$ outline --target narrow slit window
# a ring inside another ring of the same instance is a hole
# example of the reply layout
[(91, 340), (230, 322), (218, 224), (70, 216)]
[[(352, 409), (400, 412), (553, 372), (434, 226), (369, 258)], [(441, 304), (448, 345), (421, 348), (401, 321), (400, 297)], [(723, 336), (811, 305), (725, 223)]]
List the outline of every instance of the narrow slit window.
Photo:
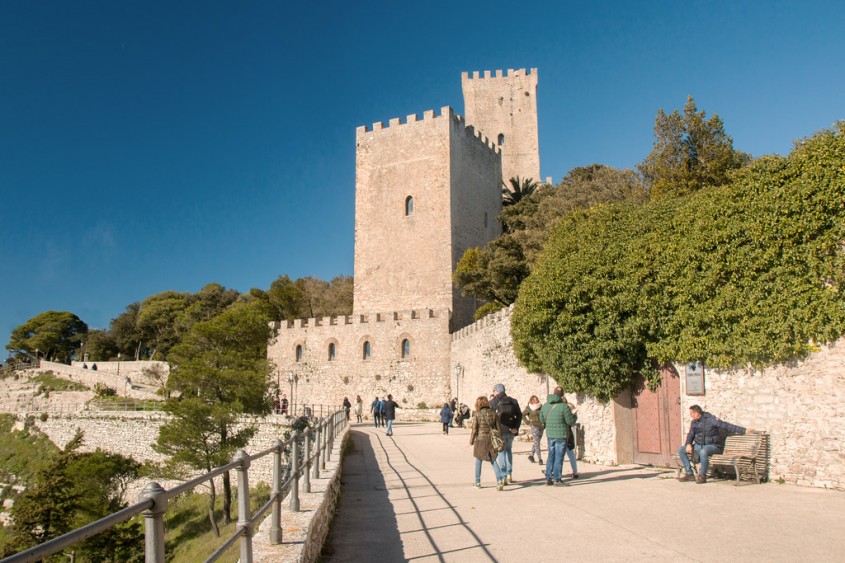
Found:
[(301, 362), (302, 358), (303, 351), (302, 349), (302, 345), (297, 345), (295, 351), (295, 361), (297, 362)]
[(365, 360), (370, 358), (371, 356), (371, 346), (369, 341), (365, 341), (363, 345), (363, 359)]
[(504, 134), (499, 134), (498, 137), (498, 145), (500, 146), (504, 145), (505, 141), (505, 137)]
[(414, 207), (414, 201), (412, 196), (407, 196), (405, 202), (405, 216), (409, 216), (413, 215)]
[(332, 362), (335, 358), (336, 354), (336, 348), (335, 343), (330, 343), (328, 347), (328, 360)]
[(405, 359), (409, 358), (410, 354), (410, 343), (409, 339), (404, 339), (402, 340), (401, 349), (401, 355), (402, 359)]

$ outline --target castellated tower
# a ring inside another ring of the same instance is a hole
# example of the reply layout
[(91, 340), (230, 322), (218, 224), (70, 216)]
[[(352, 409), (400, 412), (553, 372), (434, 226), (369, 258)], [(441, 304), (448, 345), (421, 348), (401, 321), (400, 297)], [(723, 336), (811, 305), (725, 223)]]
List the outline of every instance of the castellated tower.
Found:
[(518, 176), (523, 179), (530, 178), (540, 182), (540, 171), (537, 104), (538, 71), (535, 67), (528, 72), (524, 69), (515, 70), (509, 69), (504, 77), (502, 70), (495, 70), (495, 77), (485, 70), (482, 78), (477, 70), (471, 76), (466, 72), (462, 73), (462, 84), (466, 121), (478, 128), (500, 147), (502, 155), (502, 177), (509, 187), (509, 179)]
[(431, 111), (425, 112), (422, 120), (411, 114), (404, 125), (399, 118), (391, 120), (387, 127), (377, 122), (372, 129), (360, 126), (357, 131), (355, 252), (354, 261), (354, 313), (422, 308), (452, 310), (452, 330), (471, 324), (475, 306), (473, 299), (462, 297), (452, 282), (452, 274), (459, 259), (468, 248), (481, 246), (501, 234), (497, 218), (501, 208), (501, 154), (492, 142), (458, 116), (445, 106), (438, 117)]

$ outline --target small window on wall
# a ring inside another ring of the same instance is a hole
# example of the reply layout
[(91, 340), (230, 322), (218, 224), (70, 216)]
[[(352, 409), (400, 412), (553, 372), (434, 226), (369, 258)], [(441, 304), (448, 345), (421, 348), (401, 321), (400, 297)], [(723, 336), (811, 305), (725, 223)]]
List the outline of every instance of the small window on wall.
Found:
[(498, 137), (498, 145), (500, 146), (504, 145), (505, 141), (505, 137), (504, 134), (499, 134)]
[(335, 343), (329, 343), (328, 350), (328, 361), (332, 361), (335, 359), (336, 355), (336, 347)]
[(363, 354), (362, 356), (365, 361), (371, 357), (371, 345), (369, 341), (365, 341), (363, 345)]
[(405, 202), (405, 216), (409, 216), (413, 215), (414, 207), (414, 201), (412, 196), (407, 196)]
[(401, 345), (401, 358), (406, 359), (410, 357), (410, 343), (409, 339), (403, 339)]
[(297, 345), (295, 351), (295, 361), (297, 362), (301, 362), (302, 358), (303, 351), (302, 349), (302, 345)]

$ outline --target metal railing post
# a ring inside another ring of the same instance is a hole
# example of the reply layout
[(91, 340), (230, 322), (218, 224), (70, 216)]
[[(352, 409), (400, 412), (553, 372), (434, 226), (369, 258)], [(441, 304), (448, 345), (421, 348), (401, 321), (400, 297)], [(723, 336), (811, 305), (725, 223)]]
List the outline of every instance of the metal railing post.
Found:
[(291, 511), (296, 512), (300, 511), (299, 494), (299, 448), (298, 443), (300, 434), (299, 432), (295, 432), (292, 437), (292, 444), (291, 455), (292, 459), (291, 466), (291, 476), (292, 478), (290, 494), (290, 507)]
[(328, 421), (324, 420), (321, 425), (322, 435), (322, 440), (320, 445), (321, 449), (321, 469), (324, 470), (326, 469), (326, 446), (328, 438)]
[(249, 493), (248, 470), (250, 463), (249, 457), (243, 449), (239, 449), (234, 460), (242, 462), (236, 469), (237, 473), (238, 487), (238, 528), (244, 530), (243, 534), (240, 541), (240, 563), (252, 563), (252, 541), (253, 527), (251, 523), (251, 517)]
[(311, 428), (307, 428), (304, 433), (304, 455), (303, 478), (303, 491), (306, 493), (311, 493), (310, 473), (311, 463), (310, 459), (311, 455), (310, 438), (311, 440)]
[(319, 423), (315, 429), (316, 433), (314, 444), (314, 450), (315, 456), (313, 464), (313, 479), (319, 479), (320, 477), (321, 444), (322, 436), (321, 427)]
[(281, 440), (277, 440), (274, 446), (276, 449), (273, 454), (274, 458), (273, 467), (273, 488), (272, 493), (274, 498), (272, 507), (271, 524), (269, 538), (271, 544), (282, 544), (281, 507), (282, 496), (281, 492), (282, 486), (282, 471), (281, 466), (282, 452), (284, 446)]
[(165, 563), (165, 536), (163, 516), (167, 509), (168, 500), (160, 496), (166, 491), (156, 482), (149, 482), (140, 495), (140, 500), (152, 500), (154, 504), (151, 508), (143, 512), (145, 527), (145, 563)]

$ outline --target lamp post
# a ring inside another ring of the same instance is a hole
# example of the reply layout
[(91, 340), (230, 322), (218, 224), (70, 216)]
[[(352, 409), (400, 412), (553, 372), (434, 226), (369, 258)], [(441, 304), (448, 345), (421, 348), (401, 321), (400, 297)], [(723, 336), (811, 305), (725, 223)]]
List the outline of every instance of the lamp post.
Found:
[(118, 359), (117, 364), (117, 374), (119, 377), (120, 373), (120, 369), (121, 353), (119, 352), (117, 356)]
[(290, 385), (291, 395), (290, 406), (289, 410), (291, 411), (291, 415), (295, 417), (295, 406), (294, 385), (295, 377), (294, 373), (290, 370), (288, 377)]
[(456, 399), (458, 399), (457, 403), (457, 407), (461, 406), (460, 405), (460, 378), (463, 372), (463, 368), (460, 363), (457, 363), (454, 368), (454, 371), (456, 379)]
[(35, 350), (35, 356), (36, 361), (35, 363), (37, 368), (38, 364), (39, 350), (37, 347)]

